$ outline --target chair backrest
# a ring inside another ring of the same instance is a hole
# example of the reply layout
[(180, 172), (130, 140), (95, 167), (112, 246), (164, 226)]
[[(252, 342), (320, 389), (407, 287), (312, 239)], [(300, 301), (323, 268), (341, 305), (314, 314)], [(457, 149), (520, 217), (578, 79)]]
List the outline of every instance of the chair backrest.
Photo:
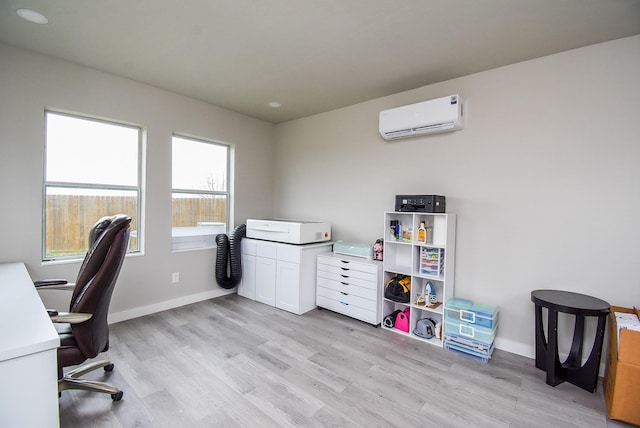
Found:
[(131, 217), (123, 214), (119, 214), (102, 218), (92, 227), (89, 237), (89, 249), (81, 266), (72, 295), (70, 306), (70, 312), (93, 313), (92, 318), (85, 322), (71, 325), (73, 335), (80, 350), (87, 358), (91, 358), (108, 349), (109, 341), (109, 331), (107, 319), (112, 293), (127, 251), (129, 241)]

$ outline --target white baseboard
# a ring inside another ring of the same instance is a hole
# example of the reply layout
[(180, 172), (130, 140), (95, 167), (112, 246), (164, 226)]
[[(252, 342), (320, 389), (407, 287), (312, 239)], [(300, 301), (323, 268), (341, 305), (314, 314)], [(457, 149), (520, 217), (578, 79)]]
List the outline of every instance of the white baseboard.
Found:
[(111, 324), (143, 316), (186, 305), (226, 295), (236, 293), (236, 288), (228, 290), (226, 289), (218, 289), (186, 296), (175, 299), (165, 301), (154, 304), (135, 308), (128, 310), (108, 314), (108, 323)]
[(497, 337), (495, 340), (495, 348), (506, 351), (512, 353), (530, 358), (535, 358), (535, 347), (525, 344)]

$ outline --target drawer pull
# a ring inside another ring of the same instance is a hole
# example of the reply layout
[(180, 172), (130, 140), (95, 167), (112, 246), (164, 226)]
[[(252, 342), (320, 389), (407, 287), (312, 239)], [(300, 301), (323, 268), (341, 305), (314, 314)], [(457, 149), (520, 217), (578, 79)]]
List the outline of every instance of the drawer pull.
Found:
[(345, 306), (348, 306), (349, 304), (345, 302), (341, 301), (340, 302), (341, 304)]
[(349, 271), (350, 269), (349, 268), (341, 267), (340, 269), (344, 271)]
[(348, 294), (349, 293), (341, 292), (340, 291), (341, 294), (347, 296)]
[(349, 278), (349, 276), (347, 275), (339, 275), (344, 278)]
[(347, 285), (349, 285), (349, 283), (343, 282), (340, 283), (346, 286)]
[(463, 325), (465, 324), (460, 324), (459, 327), (459, 333), (461, 336), (465, 336), (471, 338), (475, 338), (475, 328), (471, 326)]
[(345, 264), (349, 264), (350, 262), (345, 260), (341, 260), (341, 262)]
[(476, 321), (476, 315), (474, 312), (461, 309), (460, 309), (459, 313), (459, 317), (461, 321), (463, 321), (471, 323), (475, 323)]

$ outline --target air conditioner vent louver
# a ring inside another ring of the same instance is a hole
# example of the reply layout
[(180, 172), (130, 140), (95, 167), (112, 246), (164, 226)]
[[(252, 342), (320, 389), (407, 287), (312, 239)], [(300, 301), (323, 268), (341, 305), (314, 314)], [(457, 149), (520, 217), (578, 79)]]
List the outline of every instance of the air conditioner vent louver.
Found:
[(459, 130), (464, 128), (463, 106), (464, 100), (458, 94), (449, 96), (380, 112), (379, 130), (384, 139), (390, 140), (434, 133)]

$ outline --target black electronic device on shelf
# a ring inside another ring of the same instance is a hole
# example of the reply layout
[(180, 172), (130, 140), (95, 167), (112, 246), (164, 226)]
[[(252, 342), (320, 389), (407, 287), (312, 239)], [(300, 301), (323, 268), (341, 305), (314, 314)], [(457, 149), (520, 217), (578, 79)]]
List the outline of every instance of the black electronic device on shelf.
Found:
[(446, 209), (446, 203), (445, 196), (435, 195), (395, 195), (395, 212), (414, 212), (437, 213), (444, 213)]

